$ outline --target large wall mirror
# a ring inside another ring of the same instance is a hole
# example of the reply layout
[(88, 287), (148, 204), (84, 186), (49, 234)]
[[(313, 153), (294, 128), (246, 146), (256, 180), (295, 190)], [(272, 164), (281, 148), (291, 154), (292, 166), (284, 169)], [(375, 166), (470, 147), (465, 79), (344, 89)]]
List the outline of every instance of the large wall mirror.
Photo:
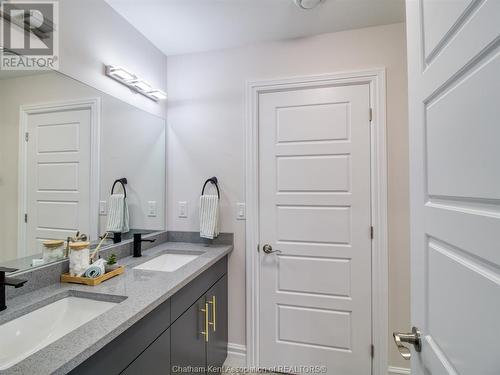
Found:
[(125, 240), (135, 231), (149, 232), (165, 230), (165, 121), (126, 103), (55, 71), (32, 72), (12, 71), (0, 71), (0, 265), (23, 269), (58, 260), (59, 256), (44, 256), (44, 251), (50, 240), (66, 240), (80, 232), (94, 242), (116, 223), (110, 223), (117, 212), (111, 191), (118, 196), (126, 194), (128, 218), (122, 234)]

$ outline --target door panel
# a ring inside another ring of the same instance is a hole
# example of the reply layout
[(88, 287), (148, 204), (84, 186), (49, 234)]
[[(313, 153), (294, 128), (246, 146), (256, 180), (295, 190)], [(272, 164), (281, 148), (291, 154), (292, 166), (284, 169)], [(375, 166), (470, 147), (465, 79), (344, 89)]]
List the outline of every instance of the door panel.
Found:
[[(277, 271), (278, 285), (277, 290), (283, 292), (302, 292), (335, 296), (343, 296), (348, 297), (350, 294), (350, 277), (351, 268), (350, 261), (346, 259), (337, 259), (317, 257), (291, 256), (281, 255), (278, 259), (278, 267)], [(315, 275), (315, 278), (296, 278), (301, 273), (308, 275)]]
[(440, 43), (449, 35), (450, 31), (464, 15), (465, 12), (476, 0), (454, 0), (452, 1), (423, 1), (423, 15), (425, 34), (425, 55), (427, 59), (439, 48)]
[[(366, 84), (355, 86), (312, 88), (260, 94), (259, 101), (260, 216), (260, 366), (327, 366), (327, 374), (369, 374), (371, 370), (371, 259), (370, 218), (370, 151), (369, 88)], [(262, 252), (262, 244), (269, 244), (281, 253), (266, 254)], [(296, 368), (288, 371), (301, 373), (307, 370)]]
[(350, 244), (350, 238), (351, 224), (350, 215), (350, 207), (326, 206), (296, 206), (277, 206), (276, 211), (276, 216), (278, 221), (276, 231), (276, 236), (279, 242), (301, 242), (318, 243), (341, 244)]
[(500, 328), (495, 312), (500, 310), (500, 254), (497, 247), (500, 242), (500, 146), (499, 107), (500, 69), (499, 49), (500, 25), (500, 2), (495, 0), (450, 2), (433, 0), (407, 1), (407, 29), (409, 73), (409, 91), (412, 261), (412, 324), (418, 327), (422, 334), (422, 353), (412, 352), (412, 374), (472, 374), (491, 375), (500, 373), (500, 358), (497, 354), (497, 344)]
[[(277, 108), (278, 123), (277, 124), (277, 143), (312, 141), (324, 141), (343, 140), (347, 139), (349, 134), (348, 109), (347, 103), (324, 103), (320, 104), (290, 106), (282, 108)], [(307, 128), (303, 126), (304, 122), (310, 124)]]
[[(330, 310), (282, 305), (277, 305), (278, 341), (298, 344), (301, 345), (305, 344), (325, 348), (351, 350), (350, 338), (351, 334), (351, 328), (350, 313), (341, 311)], [(296, 323), (301, 322), (301, 324)]]
[[(277, 157), (278, 192), (294, 191), (319, 192), (348, 192), (350, 183), (350, 174), (349, 176), (350, 161), (349, 157), (345, 155), (333, 155), (329, 156), (303, 156)], [(301, 179), (296, 177), (301, 175)]]
[(69, 236), (73, 236), (77, 231), (89, 235), (91, 215), (90, 208), (90, 160), (91, 136), (90, 109), (33, 114), (28, 116), (28, 126), (29, 140), (27, 144), (27, 206), (28, 220), (26, 230), (26, 250), (28, 254), (36, 254), (42, 251), (42, 241), (48, 239), (65, 239)]

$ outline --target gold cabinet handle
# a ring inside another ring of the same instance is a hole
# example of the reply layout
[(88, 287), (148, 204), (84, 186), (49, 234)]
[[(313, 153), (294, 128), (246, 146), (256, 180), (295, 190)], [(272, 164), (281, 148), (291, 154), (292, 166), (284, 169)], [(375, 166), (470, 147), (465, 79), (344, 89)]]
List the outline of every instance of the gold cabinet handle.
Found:
[(216, 330), (216, 295), (212, 296), (212, 300), (208, 302), (208, 303), (212, 305), (212, 322), (209, 323), (212, 327), (214, 333)]
[(209, 326), (208, 307), (208, 303), (205, 303), (205, 308), (200, 310), (202, 312), (204, 312), (205, 324), (205, 329), (201, 333), (205, 338), (205, 342), (208, 342), (209, 340)]

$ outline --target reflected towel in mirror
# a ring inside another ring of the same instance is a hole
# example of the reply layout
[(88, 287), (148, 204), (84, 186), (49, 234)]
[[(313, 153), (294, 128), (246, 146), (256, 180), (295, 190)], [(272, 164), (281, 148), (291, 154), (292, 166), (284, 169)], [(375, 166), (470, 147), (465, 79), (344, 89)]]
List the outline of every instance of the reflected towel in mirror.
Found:
[(124, 194), (111, 194), (109, 201), (109, 207), (107, 225), (106, 230), (107, 232), (122, 233), (127, 233), (129, 230), (129, 212), (128, 207), (127, 200)]

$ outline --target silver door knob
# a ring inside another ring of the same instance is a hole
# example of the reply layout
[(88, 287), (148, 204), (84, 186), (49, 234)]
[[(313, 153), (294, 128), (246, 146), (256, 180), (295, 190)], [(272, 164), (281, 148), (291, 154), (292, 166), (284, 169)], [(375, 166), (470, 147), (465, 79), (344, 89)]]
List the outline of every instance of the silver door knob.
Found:
[(421, 340), (420, 335), (421, 337), (420, 331), (414, 326), (411, 333), (406, 333), (394, 332), (393, 335), (394, 341), (396, 344), (399, 352), (404, 359), (410, 360), (411, 356), (411, 352), (409, 348), (402, 344), (405, 343), (412, 344), (417, 352), (421, 352)]
[(263, 249), (264, 253), (268, 254), (275, 253), (281, 253), (281, 251), (279, 250), (273, 250), (272, 246), (268, 244), (265, 244), (263, 247)]

